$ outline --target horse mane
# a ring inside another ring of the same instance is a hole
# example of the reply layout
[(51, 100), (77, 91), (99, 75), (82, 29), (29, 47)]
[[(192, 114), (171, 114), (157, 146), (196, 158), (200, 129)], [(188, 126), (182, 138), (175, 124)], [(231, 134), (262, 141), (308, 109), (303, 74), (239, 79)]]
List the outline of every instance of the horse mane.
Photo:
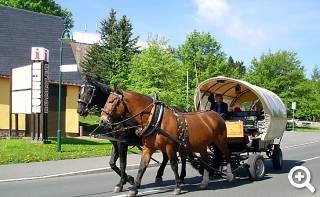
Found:
[[(186, 111), (182, 109), (178, 108), (180, 107), (175, 106), (171, 106), (165, 103), (163, 104), (167, 105), (165, 106), (174, 111), (176, 111), (180, 113), (186, 113)], [(124, 91), (131, 94), (133, 94), (144, 97), (145, 99), (150, 100), (152, 101), (153, 99), (149, 96), (147, 96), (143, 94), (137, 92), (126, 90), (128, 91)]]
[(124, 91), (127, 93), (128, 93), (139, 96), (143, 97), (148, 100), (152, 101), (152, 98), (143, 94), (136, 92), (128, 90)]
[(111, 91), (112, 91), (110, 87), (107, 85), (97, 81), (97, 80), (94, 79), (90, 77), (86, 76), (84, 79), (85, 82), (87, 82), (92, 85), (95, 86), (96, 89), (100, 90), (100, 91), (104, 96), (108, 97)]
[(111, 90), (112, 91), (110, 87), (107, 85), (97, 81), (94, 81), (95, 86), (98, 88), (104, 93), (108, 92), (110, 95)]

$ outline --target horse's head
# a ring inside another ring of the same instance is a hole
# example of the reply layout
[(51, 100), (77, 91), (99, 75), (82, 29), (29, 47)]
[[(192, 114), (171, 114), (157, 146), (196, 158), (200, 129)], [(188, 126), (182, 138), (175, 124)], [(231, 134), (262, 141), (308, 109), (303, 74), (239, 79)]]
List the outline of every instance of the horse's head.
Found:
[(93, 106), (92, 99), (93, 99), (95, 95), (96, 89), (95, 85), (90, 81), (88, 80), (87, 79), (81, 87), (81, 89), (79, 93), (78, 106), (77, 111), (80, 115), (81, 116), (87, 116), (90, 110)]
[(118, 121), (124, 117), (126, 113), (126, 109), (127, 109), (125, 104), (124, 99), (123, 93), (121, 89), (117, 87), (115, 91), (110, 94), (106, 102), (104, 107), (101, 111), (100, 122), (100, 126), (109, 126), (109, 127), (116, 121)]

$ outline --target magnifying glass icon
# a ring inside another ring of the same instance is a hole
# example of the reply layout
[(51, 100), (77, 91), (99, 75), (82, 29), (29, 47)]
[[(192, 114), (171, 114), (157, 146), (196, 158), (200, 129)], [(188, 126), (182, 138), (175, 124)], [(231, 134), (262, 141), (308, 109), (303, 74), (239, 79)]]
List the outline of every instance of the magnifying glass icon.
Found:
[(315, 187), (310, 183), (311, 177), (311, 175), (309, 169), (304, 166), (294, 166), (290, 171), (288, 175), (288, 179), (290, 183), (293, 187), (299, 188), (303, 188), (306, 187), (312, 193), (316, 192), (315, 191)]

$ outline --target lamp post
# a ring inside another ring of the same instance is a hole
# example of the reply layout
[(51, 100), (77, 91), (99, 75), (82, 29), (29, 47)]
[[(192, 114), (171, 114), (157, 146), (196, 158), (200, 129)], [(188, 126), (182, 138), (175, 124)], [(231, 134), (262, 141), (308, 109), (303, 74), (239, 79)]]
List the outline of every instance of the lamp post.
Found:
[(295, 125), (294, 116), (294, 112), (296, 108), (296, 102), (292, 102), (292, 106), (291, 107), (293, 111), (292, 118), (293, 122), (292, 126), (292, 130), (294, 133)]
[(59, 85), (58, 102), (58, 119), (57, 136), (57, 143), (56, 150), (59, 152), (61, 152), (61, 95), (62, 77), (62, 73), (60, 69), (61, 64), (62, 66), (63, 60), (63, 43), (66, 42), (70, 42), (71, 40), (69, 37), (68, 30), (64, 29), (64, 30), (59, 40), (60, 40), (60, 58), (59, 75)]

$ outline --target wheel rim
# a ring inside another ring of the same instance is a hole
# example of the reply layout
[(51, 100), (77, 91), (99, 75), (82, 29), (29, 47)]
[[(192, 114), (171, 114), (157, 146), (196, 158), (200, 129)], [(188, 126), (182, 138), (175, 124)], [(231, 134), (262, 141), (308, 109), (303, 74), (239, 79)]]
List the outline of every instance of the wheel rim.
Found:
[(258, 177), (262, 177), (264, 173), (265, 169), (264, 163), (262, 159), (257, 159), (256, 162), (255, 169), (257, 178)]

